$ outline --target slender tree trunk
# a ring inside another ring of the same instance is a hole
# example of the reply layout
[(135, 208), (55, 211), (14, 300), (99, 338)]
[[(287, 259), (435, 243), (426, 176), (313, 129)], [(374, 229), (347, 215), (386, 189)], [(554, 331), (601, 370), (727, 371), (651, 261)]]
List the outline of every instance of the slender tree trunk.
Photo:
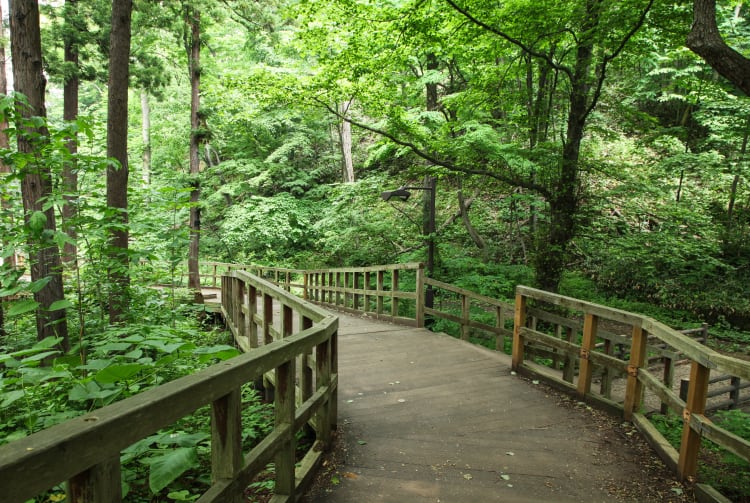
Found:
[(110, 291), (109, 296), (109, 323), (119, 323), (125, 321), (125, 316), (129, 307), (128, 204), (127, 194), (129, 169), (127, 147), (129, 58), (130, 54), (132, 0), (113, 0), (110, 45), (110, 55), (107, 136), (107, 155), (117, 161), (119, 165), (110, 165), (107, 169), (107, 205), (112, 213), (109, 248), (110, 261), (109, 270)]
[[(731, 187), (727, 213), (727, 220), (726, 227), (727, 233), (731, 231), (735, 204), (736, 204), (736, 197), (740, 179), (740, 174), (735, 174)], [(744, 132), (740, 155), (740, 161), (742, 164), (745, 160), (748, 142), (750, 138), (750, 117), (746, 122), (746, 127)]]
[(199, 262), (200, 250), (201, 213), (199, 204), (200, 200), (200, 185), (198, 176), (200, 172), (200, 162), (199, 149), (200, 143), (204, 137), (204, 125), (200, 115), (200, 85), (201, 81), (200, 52), (201, 37), (200, 26), (200, 10), (186, 7), (186, 21), (190, 31), (190, 36), (188, 60), (191, 83), (191, 131), (189, 150), (190, 169), (192, 188), (190, 195), (190, 236), (188, 260), (188, 286), (194, 293), (195, 302), (203, 302), (200, 284)]
[[(77, 120), (79, 101), (79, 78), (78, 73), (79, 57), (77, 39), (78, 0), (66, 0), (65, 8), (67, 29), (65, 34), (64, 47), (64, 59), (74, 70), (72, 74), (66, 77), (63, 90), (64, 102), (63, 118), (67, 121)], [(67, 141), (67, 148), (71, 155), (71, 162), (66, 162), (63, 168), (63, 183), (65, 204), (62, 209), (63, 229), (74, 242), (77, 237), (75, 219), (77, 215), (77, 192), (78, 188), (77, 165), (75, 158), (77, 154), (77, 138), (75, 134)], [(66, 242), (63, 248), (63, 261), (76, 268), (77, 262), (77, 248), (74, 243)]]
[[(32, 281), (49, 278), (48, 283), (33, 296), (39, 304), (36, 315), (38, 338), (60, 337), (62, 350), (69, 349), (66, 313), (64, 309), (49, 310), (53, 303), (63, 300), (62, 266), (58, 247), (50, 237), (56, 230), (55, 217), (53, 207), (45, 208), (44, 204), (52, 195), (51, 173), (42, 163), (31, 163), (24, 167), (21, 186), (25, 220), (28, 225), (32, 215), (44, 215), (43, 232), (30, 232), (29, 237), (29, 255)], [(28, 98), (28, 106), (18, 105), (21, 117), (46, 117), (44, 99), (46, 82), (43, 74), (38, 3), (34, 0), (11, 0), (10, 5), (11, 47), (15, 90)], [(22, 126), (19, 130), (17, 151), (33, 155), (36, 151), (33, 138), (37, 134), (44, 138), (49, 135), (45, 128), (39, 129)]]
[(142, 139), (144, 148), (142, 158), (142, 180), (144, 186), (149, 186), (151, 179), (151, 167), (152, 151), (150, 133), (151, 126), (150, 117), (150, 110), (149, 95), (147, 90), (142, 89), (140, 94), (142, 123)]
[[(0, 41), (4, 41), (0, 44), (0, 94), (7, 95), (8, 91), (7, 87), (6, 60), (6, 54), (4, 40), (5, 40), (5, 31), (3, 25), (0, 23)], [(5, 131), (8, 127), (8, 122), (3, 118), (0, 122), (0, 148), (4, 149), (8, 149), (10, 144), (9, 137)], [(3, 190), (0, 192), (0, 207), (9, 213), (12, 206), (8, 197), (6, 197)], [(16, 253), (12, 253), (5, 261), (4, 264), (11, 269), (16, 267)], [(0, 159), (0, 176), (4, 177), (11, 172), (11, 168)], [(8, 241), (4, 235), (1, 242), (5, 245), (9, 244)], [(7, 188), (7, 182), (0, 186), (3, 189)], [(0, 19), (2, 19), (2, 7), (0, 4)], [(2, 306), (0, 304), (0, 311)]]
[(464, 226), (475, 245), (481, 250), (486, 250), (486, 243), (476, 230), (471, 223), (469, 215), (468, 205), (465, 200), (461, 189), (457, 194), (460, 213)]
[[(345, 119), (341, 119), (339, 129), (339, 135), (342, 158), (342, 167), (344, 183), (353, 183), (355, 179), (353, 164), (352, 147), (352, 135), (351, 124)], [(347, 117), (352, 101), (350, 100), (339, 105), (339, 110), (342, 117)]]

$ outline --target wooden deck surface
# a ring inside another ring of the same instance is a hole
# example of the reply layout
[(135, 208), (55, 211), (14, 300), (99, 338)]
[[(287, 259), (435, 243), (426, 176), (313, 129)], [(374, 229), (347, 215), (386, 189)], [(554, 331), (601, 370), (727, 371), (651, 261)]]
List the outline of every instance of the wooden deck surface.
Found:
[[(339, 313), (339, 438), (344, 454), (344, 464), (337, 467), (337, 483), (327, 490), (318, 488), (303, 500), (313, 503), (426, 502), (581, 502), (639, 501), (627, 495), (631, 486), (646, 483), (642, 455), (625, 433), (605, 427), (580, 408), (587, 407), (511, 373), (510, 357), (442, 334)], [(219, 309), (220, 295), (206, 300), (207, 308)]]
[(338, 467), (340, 483), (309, 498), (317, 502), (564, 502), (631, 501), (614, 495), (638, 477), (639, 458), (615, 432), (605, 429), (571, 405), (563, 406), (545, 388), (511, 374), (509, 357), (441, 334), (341, 315), (339, 337), (339, 428), (346, 453), (344, 466)]

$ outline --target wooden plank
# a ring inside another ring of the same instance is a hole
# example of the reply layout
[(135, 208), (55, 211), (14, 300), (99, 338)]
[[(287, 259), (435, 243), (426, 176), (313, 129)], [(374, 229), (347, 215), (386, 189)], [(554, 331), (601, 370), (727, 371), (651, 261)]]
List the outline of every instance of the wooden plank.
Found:
[[(226, 395), (212, 402), (211, 423), (211, 447), (212, 483), (216, 483), (221, 480), (234, 480), (242, 467), (242, 439), (241, 394), (240, 389), (236, 388)], [(240, 491), (227, 496), (226, 502), (231, 503), (240, 503), (243, 499)]]
[(683, 479), (694, 478), (697, 472), (701, 435), (700, 431), (696, 431), (691, 425), (691, 415), (697, 414), (701, 415), (705, 412), (706, 396), (710, 374), (710, 369), (694, 360), (691, 367), (690, 382), (686, 403), (686, 407), (683, 413), (684, 424), (683, 428), (678, 466), (678, 474)]
[[(295, 424), (295, 361), (293, 359), (275, 368), (275, 375), (276, 379), (274, 409), (275, 428)], [(295, 488), (295, 456), (296, 440), (295, 431), (290, 427), (288, 437), (284, 439), (283, 444), (274, 457), (275, 471), (275, 478), (274, 495), (280, 495), (293, 499)]]
[[(97, 503), (105, 501), (114, 503), (122, 501), (122, 495), (121, 470), (119, 453), (104, 461), (97, 464), (71, 478), (68, 482), (67, 498), (72, 503)], [(9, 496), (5, 493), (4, 497)]]
[(593, 366), (590, 360), (590, 355), (594, 350), (598, 325), (598, 316), (591, 313), (586, 313), (584, 318), (583, 337), (581, 345), (581, 353), (579, 367), (579, 375), (577, 388), (579, 397), (583, 397), (590, 392), (591, 382), (593, 371)]
[(527, 300), (525, 296), (517, 290), (515, 302), (514, 325), (513, 345), (512, 354), (512, 367), (515, 371), (523, 364), (524, 356), (524, 347), (521, 330), (526, 325), (526, 314)]
[(628, 373), (623, 411), (623, 416), (625, 420), (631, 420), (634, 413), (638, 412), (640, 407), (642, 396), (642, 384), (638, 377), (643, 367), (646, 360), (646, 345), (648, 334), (640, 325), (634, 325), (632, 335), (631, 358)]

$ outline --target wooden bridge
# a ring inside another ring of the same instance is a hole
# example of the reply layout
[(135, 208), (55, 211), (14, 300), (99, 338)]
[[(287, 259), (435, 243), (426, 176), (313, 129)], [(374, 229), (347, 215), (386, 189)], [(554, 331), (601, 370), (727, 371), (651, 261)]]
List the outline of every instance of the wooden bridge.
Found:
[[(23, 502), (66, 480), (70, 502), (121, 501), (119, 451), (202, 406), (212, 406), (212, 486), (198, 502), (244, 502), (243, 489), (271, 462), (275, 464), (275, 501), (300, 501), (338, 427), (348, 456), (342, 482), (334, 492), (316, 496), (322, 501), (563, 501), (604, 500), (628, 483), (639, 463), (608, 448), (614, 439), (579, 412), (590, 403), (637, 427), (680, 479), (695, 477), (701, 438), (708, 438), (748, 461), (750, 444), (715, 425), (704, 415), (711, 371), (750, 381), (750, 363), (714, 352), (685, 335), (647, 317), (519, 286), (514, 306), (426, 278), (421, 264), (306, 271), (213, 263), (203, 265), (202, 285), (219, 288), (207, 308), (221, 311), (243, 355), (43, 431), (0, 448), (0, 493), (4, 502)], [(263, 379), (275, 400), (275, 427), (250, 453), (241, 450), (241, 385)], [(684, 422), (680, 452), (674, 450), (650, 424), (645, 415), (650, 407), (679, 413)], [(681, 399), (672, 381), (675, 360), (690, 360), (691, 376), (687, 400)], [(312, 426), (316, 439), (302, 459), (295, 458), (297, 432)], [(542, 382), (571, 394), (570, 407), (560, 407), (542, 387)], [(453, 324), (457, 338), (430, 332), (421, 327), (433, 323)], [(427, 287), (435, 291), (436, 305), (426, 308), (424, 300)], [(711, 494), (710, 488), (698, 486), (702, 494)], [(498, 351), (469, 343), (477, 341)], [(334, 314), (349, 311), (357, 317)]]

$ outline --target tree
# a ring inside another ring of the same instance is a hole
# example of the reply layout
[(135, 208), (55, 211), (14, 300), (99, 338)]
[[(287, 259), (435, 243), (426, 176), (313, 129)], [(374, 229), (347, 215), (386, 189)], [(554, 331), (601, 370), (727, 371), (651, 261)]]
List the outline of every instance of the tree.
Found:
[(191, 111), (190, 115), (191, 129), (189, 149), (189, 170), (191, 177), (192, 189), (190, 195), (190, 239), (188, 259), (188, 287), (193, 290), (196, 303), (202, 301), (199, 266), (201, 221), (200, 198), (200, 144), (206, 139), (206, 124), (200, 108), (201, 60), (201, 13), (197, 7), (185, 3), (184, 8), (185, 34), (184, 38), (191, 84)]
[[(64, 59), (69, 68), (64, 80), (64, 103), (63, 120), (72, 121), (78, 117), (79, 97), (79, 52), (78, 45), (81, 31), (78, 9), (78, 0), (66, 0), (64, 8), (66, 28), (64, 32)], [(75, 163), (75, 156), (78, 147), (76, 135), (73, 135), (66, 144), (71, 155), (71, 161), (65, 164), (63, 174), (64, 193), (66, 202), (63, 206), (62, 212), (63, 218), (63, 229), (71, 239), (67, 241), (64, 246), (63, 260), (75, 266), (77, 251), (75, 241), (77, 234), (74, 222), (76, 216), (78, 183), (77, 169)]]
[(109, 298), (109, 319), (112, 324), (122, 322), (129, 306), (128, 205), (127, 191), (128, 187), (128, 103), (132, 0), (112, 0), (112, 7), (109, 67), (107, 132), (107, 156), (113, 160), (107, 168), (107, 205), (110, 213), (109, 272), (110, 291)]
[(747, 95), (750, 95), (750, 60), (729, 46), (724, 40), (719, 31), (716, 16), (716, 0), (694, 0), (694, 17), (693, 24), (686, 41), (686, 45), (693, 51), (700, 56), (713, 68), (720, 74), (735, 85)]
[(24, 210), (24, 219), (29, 231), (28, 239), (32, 281), (44, 284), (34, 295), (35, 301), (39, 303), (36, 314), (37, 336), (40, 340), (50, 337), (61, 337), (61, 348), (66, 351), (69, 347), (66, 312), (62, 303), (64, 299), (61, 259), (57, 243), (53, 240), (56, 230), (54, 207), (50, 200), (52, 193), (52, 183), (50, 169), (44, 165), (44, 160), (35, 156), (35, 141), (44, 141), (47, 134), (43, 121), (46, 115), (44, 100), (46, 82), (43, 72), (38, 3), (34, 0), (12, 0), (10, 4), (11, 49), (13, 62), (14, 89), (26, 97), (26, 102), (18, 100), (18, 115), (23, 119), (29, 119), (19, 128), (17, 140), (19, 153), (28, 155), (28, 161), (22, 168), (23, 177), (21, 185)]

